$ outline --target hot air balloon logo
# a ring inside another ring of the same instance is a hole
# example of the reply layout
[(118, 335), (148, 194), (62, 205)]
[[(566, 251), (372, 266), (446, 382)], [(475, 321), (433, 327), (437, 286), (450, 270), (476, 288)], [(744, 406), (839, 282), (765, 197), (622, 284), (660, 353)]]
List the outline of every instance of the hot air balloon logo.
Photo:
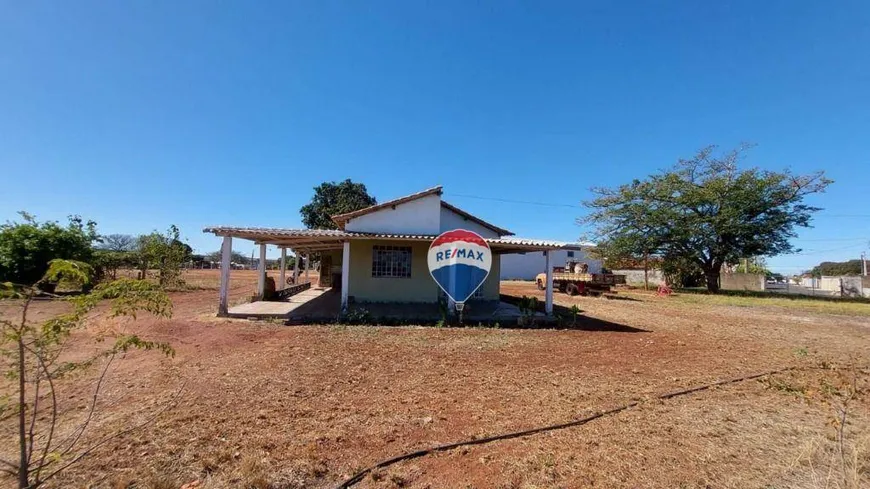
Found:
[(471, 231), (460, 229), (456, 229), (441, 234), (431, 244), (428, 253), (428, 264), (430, 272), (433, 278), (446, 295), (456, 303), (457, 309), (461, 311), (464, 304), (484, 282), (489, 274), (492, 262), (491, 248), (481, 236)]

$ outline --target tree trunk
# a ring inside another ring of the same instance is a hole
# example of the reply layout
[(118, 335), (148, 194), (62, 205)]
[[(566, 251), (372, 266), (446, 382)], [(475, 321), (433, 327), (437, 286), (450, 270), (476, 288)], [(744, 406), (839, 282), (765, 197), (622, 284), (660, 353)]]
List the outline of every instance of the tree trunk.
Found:
[(29, 482), (26, 429), (26, 418), (25, 365), (25, 349), (23, 337), (19, 337), (18, 341), (19, 397), (18, 414), (19, 428), (19, 441), (20, 455), (18, 471), (18, 488), (25, 489), (29, 487)]
[(717, 293), (720, 289), (719, 281), (720, 277), (720, 271), (717, 267), (713, 269), (705, 269), (704, 271), (706, 284), (708, 292)]
[(648, 253), (644, 252), (644, 286), (645, 290), (649, 290), (648, 271)]

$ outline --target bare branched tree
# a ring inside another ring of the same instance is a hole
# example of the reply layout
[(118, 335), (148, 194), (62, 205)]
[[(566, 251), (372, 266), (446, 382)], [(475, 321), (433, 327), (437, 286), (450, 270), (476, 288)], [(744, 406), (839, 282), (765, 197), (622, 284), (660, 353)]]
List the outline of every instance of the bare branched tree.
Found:
[(137, 238), (131, 235), (123, 234), (111, 234), (99, 237), (101, 242), (97, 248), (116, 252), (130, 252), (135, 251), (137, 244)]

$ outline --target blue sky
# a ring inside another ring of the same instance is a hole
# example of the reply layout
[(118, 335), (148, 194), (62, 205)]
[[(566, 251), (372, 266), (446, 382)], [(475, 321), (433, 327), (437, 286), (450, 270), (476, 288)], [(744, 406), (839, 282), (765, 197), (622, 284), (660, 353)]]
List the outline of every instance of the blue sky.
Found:
[[(7, 3), (0, 12), (0, 159), (0, 220), (12, 219), (22, 209), (45, 219), (62, 219), (73, 212), (98, 221), (103, 233), (140, 233), (177, 224), (192, 247), (205, 252), (219, 249), (218, 238), (200, 233), (207, 224), (300, 227), (299, 211), (319, 182), (348, 178), (363, 182), (380, 201), (439, 184), (445, 187), (445, 199), (522, 236), (574, 240), (584, 231), (574, 224), (590, 186), (613, 186), (656, 171), (710, 143), (730, 148), (742, 141), (757, 143), (746, 164), (802, 172), (824, 169), (837, 183), (809, 201), (826, 209), (798, 242), (805, 253), (769, 259), (775, 269), (794, 273), (820, 261), (855, 258), (870, 242), (870, 214), (865, 201), (870, 188), (870, 2), (494, 2), (440, 1), (346, 2), (81, 1)], [(488, 199), (560, 204), (544, 206)], [(249, 254), (249, 242), (235, 247)]]

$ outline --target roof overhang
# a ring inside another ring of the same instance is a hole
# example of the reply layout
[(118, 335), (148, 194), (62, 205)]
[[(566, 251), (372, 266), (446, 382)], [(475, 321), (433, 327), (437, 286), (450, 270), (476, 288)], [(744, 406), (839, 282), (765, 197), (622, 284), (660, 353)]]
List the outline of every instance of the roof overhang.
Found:
[[(223, 237), (231, 237), (249, 240), (259, 244), (266, 244), (308, 252), (334, 250), (341, 249), (344, 242), (359, 240), (390, 240), (408, 242), (431, 242), (438, 236), (432, 235), (415, 235), (348, 232), (339, 230), (231, 227), (220, 226), (204, 228), (203, 232)], [(494, 253), (499, 254), (554, 250), (564, 248), (568, 243), (556, 241), (518, 238), (484, 238)]]

